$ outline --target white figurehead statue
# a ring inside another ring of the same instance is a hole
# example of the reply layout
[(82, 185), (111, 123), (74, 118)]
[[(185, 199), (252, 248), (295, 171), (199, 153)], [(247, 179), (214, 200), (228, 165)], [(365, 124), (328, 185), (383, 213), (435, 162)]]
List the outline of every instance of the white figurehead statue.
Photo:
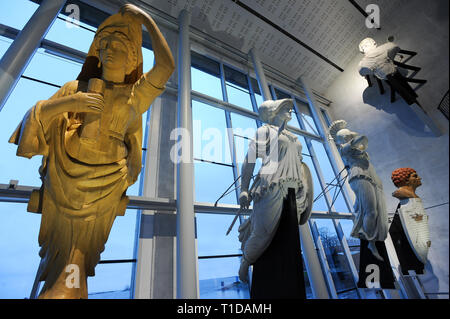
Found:
[[(406, 77), (408, 73), (407, 71), (397, 66), (395, 61), (395, 57), (402, 49), (389, 39), (389, 41), (381, 45), (377, 45), (374, 39), (370, 38), (366, 38), (359, 43), (359, 50), (364, 56), (359, 64), (359, 72), (361, 76), (373, 75), (381, 80), (386, 80), (391, 87), (391, 89), (398, 93), (408, 105), (415, 103), (421, 107), (417, 100), (418, 96), (408, 82), (425, 83), (427, 80), (409, 79)], [(405, 64), (403, 67), (407, 67)]]
[[(287, 197), (289, 188), (293, 188), (295, 192), (298, 224), (305, 224), (311, 213), (312, 206), (313, 186), (310, 171), (307, 165), (302, 162), (302, 146), (297, 137), (285, 129), (285, 125), (291, 118), (291, 112), (293, 108), (293, 99), (283, 99), (274, 101), (268, 100), (262, 103), (259, 108), (259, 117), (265, 124), (258, 128), (256, 136), (249, 145), (249, 149), (242, 167), (242, 175), (240, 199), (241, 208), (247, 208), (253, 199), (253, 211), (251, 215), (239, 228), (239, 239), (242, 244), (243, 255), (239, 272), (239, 278), (244, 282), (248, 281), (248, 269), (250, 265), (254, 264), (270, 244), (272, 239), (276, 233), (283, 207), (283, 200)], [(262, 165), (249, 191), (249, 186), (257, 157), (262, 159)]]
[(396, 55), (401, 49), (393, 42), (388, 42), (382, 45), (378, 45), (373, 38), (366, 38), (359, 43), (359, 51), (365, 55), (359, 64), (359, 73), (364, 76), (370, 74), (374, 75), (381, 80), (386, 80), (388, 75), (392, 75), (397, 72), (397, 66), (393, 62)]
[(367, 137), (347, 129), (347, 123), (343, 120), (336, 120), (330, 126), (329, 131), (338, 148), (344, 163), (349, 171), (349, 183), (356, 196), (356, 200), (354, 206), (354, 212), (355, 216), (353, 228), (351, 232), (352, 237), (359, 238), (368, 241), (368, 247), (376, 259), (383, 260), (375, 245), (375, 241), (383, 241), (387, 238), (388, 228), (388, 219), (382, 183), (376, 173), (374, 168), (370, 162), (369, 157), (366, 151), (368, 144)]
[[(428, 223), (429, 218), (424, 209), (421, 199), (416, 193), (416, 188), (422, 185), (421, 179), (414, 169), (406, 167), (407, 168), (399, 168), (393, 171), (391, 177), (393, 183), (398, 188), (392, 195), (400, 200), (399, 215), (402, 226), (408, 242), (415, 255), (421, 263), (425, 265), (427, 261), (428, 250), (431, 245)], [(403, 260), (402, 261), (399, 255), (401, 265)]]

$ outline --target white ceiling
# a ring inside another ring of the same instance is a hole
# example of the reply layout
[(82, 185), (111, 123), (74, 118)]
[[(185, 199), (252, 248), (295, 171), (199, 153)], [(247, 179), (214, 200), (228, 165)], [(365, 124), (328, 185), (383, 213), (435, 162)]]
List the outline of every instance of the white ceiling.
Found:
[[(191, 25), (245, 53), (255, 46), (262, 62), (275, 68), (295, 79), (302, 76), (316, 92), (323, 93), (341, 72), (335, 67), (319, 57), (289, 37), (241, 7), (231, 0), (142, 0), (147, 4), (176, 18), (182, 9), (186, 9), (191, 12)], [(358, 54), (358, 45), (361, 40), (376, 31), (365, 27), (365, 17), (347, 0), (242, 0), (241, 2), (289, 33), (344, 70), (349, 62)], [(364, 8), (368, 3), (380, 3), (381, 8), (391, 8), (396, 1), (381, 0), (377, 1), (360, 0), (359, 4)]]

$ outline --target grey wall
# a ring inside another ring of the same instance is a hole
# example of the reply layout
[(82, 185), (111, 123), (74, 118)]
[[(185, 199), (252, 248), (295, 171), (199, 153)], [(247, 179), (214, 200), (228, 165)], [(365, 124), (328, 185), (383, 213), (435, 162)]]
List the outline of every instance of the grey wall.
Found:
[[(398, 201), (390, 195), (396, 189), (390, 179), (391, 172), (398, 167), (413, 167), (422, 178), (423, 185), (416, 191), (422, 199), (425, 208), (437, 206), (426, 210), (430, 217), (430, 230), (432, 243), (429, 254), (428, 274), (420, 277), (427, 293), (448, 292), (449, 256), (449, 147), (448, 120), (436, 108), (449, 87), (449, 73), (448, 0), (423, 1), (417, 0), (404, 1), (400, 0), (402, 9), (391, 14), (389, 19), (383, 19), (386, 14), (381, 6), (381, 30), (373, 32), (373, 38), (379, 43), (385, 43), (388, 35), (394, 35), (395, 41), (401, 48), (419, 53), (407, 63), (422, 67), (416, 78), (426, 78), (428, 82), (417, 90), (420, 102), (443, 133), (440, 137), (434, 136), (402, 99), (398, 97), (396, 103), (390, 103), (390, 91), (386, 84), (386, 94), (380, 95), (376, 86), (368, 88), (366, 80), (358, 74), (358, 64), (362, 56), (358, 54), (326, 92), (325, 96), (333, 101), (330, 108), (331, 118), (336, 119), (346, 119), (351, 129), (367, 136), (369, 140), (368, 152), (379, 176), (384, 184), (388, 213), (394, 214)], [(440, 295), (447, 299), (449, 295)]]

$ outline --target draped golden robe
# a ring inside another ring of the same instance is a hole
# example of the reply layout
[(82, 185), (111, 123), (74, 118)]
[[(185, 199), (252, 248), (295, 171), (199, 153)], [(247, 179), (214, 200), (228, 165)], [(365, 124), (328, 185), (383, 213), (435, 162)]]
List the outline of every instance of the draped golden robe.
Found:
[[(99, 138), (95, 142), (82, 138), (80, 132), (83, 122), (83, 113), (62, 113), (46, 124), (40, 121), (40, 112), (43, 102), (39, 102), (28, 111), (8, 142), (18, 144), (17, 155), (29, 158), (35, 155), (43, 155), (43, 161), (39, 171), (42, 179), (42, 188), (32, 193), (27, 210), (42, 213), (39, 241), (41, 262), (37, 276), (41, 280), (57, 280), (47, 276), (56, 277), (71, 260), (70, 253), (77, 249), (85, 255), (86, 275), (95, 276), (94, 269), (99, 260), (114, 220), (117, 215), (124, 215), (128, 199), (125, 194), (127, 187), (135, 182), (141, 169), (142, 123), (142, 113), (146, 111), (155, 98), (161, 94), (163, 89), (154, 87), (145, 73), (133, 84), (107, 84), (104, 95), (105, 105), (102, 115)], [(50, 99), (54, 99), (73, 94), (79, 91), (86, 92), (87, 84), (82, 81), (70, 81), (59, 89)]]

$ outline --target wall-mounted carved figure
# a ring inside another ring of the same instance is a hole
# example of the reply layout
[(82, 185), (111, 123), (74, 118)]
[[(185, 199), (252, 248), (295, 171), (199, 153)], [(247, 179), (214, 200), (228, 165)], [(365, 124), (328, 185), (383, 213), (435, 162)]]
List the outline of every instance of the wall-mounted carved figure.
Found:
[(416, 193), (416, 189), (422, 185), (421, 179), (413, 168), (400, 168), (393, 171), (391, 178), (394, 184), (398, 188), (392, 195), (400, 200), (398, 207), (389, 231), (391, 235), (400, 263), (403, 274), (408, 274), (408, 270), (413, 270), (422, 275), (427, 259), (428, 250), (431, 245), (428, 223), (428, 216), (425, 212), (421, 199)]
[(402, 63), (395, 60), (396, 55), (400, 53), (415, 55), (415, 52), (403, 50), (396, 44), (392, 41), (379, 45), (371, 38), (366, 38), (359, 43), (359, 51), (365, 55), (359, 63), (359, 73), (367, 78), (370, 86), (369, 74), (375, 76), (380, 87), (380, 93), (383, 94), (384, 90), (381, 80), (385, 80), (391, 88), (391, 102), (395, 102), (395, 93), (396, 91), (405, 101), (409, 106), (413, 103), (420, 105), (417, 101), (418, 96), (408, 82), (421, 83), (426, 83), (426, 80), (408, 78), (405, 69), (410, 69), (418, 72), (420, 68)]
[[(142, 114), (147, 110), (154, 99), (161, 94), (174, 69), (174, 60), (165, 39), (151, 17), (145, 12), (133, 5), (123, 5), (118, 13), (107, 18), (98, 28), (81, 71), (76, 81), (67, 82), (51, 98), (37, 102), (27, 113), (9, 141), (18, 145), (17, 155), (30, 158), (35, 155), (43, 155), (43, 161), (39, 171), (42, 179), (42, 186), (39, 192), (33, 192), (27, 210), (42, 213), (39, 241), (41, 262), (37, 274), (36, 281), (46, 281), (38, 298), (88, 298), (87, 276), (95, 276), (95, 269), (116, 216), (124, 215), (128, 200), (126, 189), (137, 180), (141, 167), (142, 127)], [(156, 65), (148, 72), (143, 74), (142, 43), (142, 23), (150, 34)], [(66, 280), (73, 267), (77, 267), (80, 282), (67, 285)]]
[(330, 126), (329, 131), (337, 146), (342, 157), (344, 163), (347, 167), (349, 174), (348, 180), (351, 187), (356, 196), (354, 207), (355, 218), (351, 236), (368, 241), (368, 247), (376, 258), (382, 260), (375, 244), (376, 241), (383, 241), (387, 238), (388, 228), (388, 219), (382, 182), (377, 175), (373, 166), (370, 162), (368, 153), (366, 151), (368, 145), (368, 141), (367, 137), (347, 129), (347, 123), (343, 120), (336, 120)]

